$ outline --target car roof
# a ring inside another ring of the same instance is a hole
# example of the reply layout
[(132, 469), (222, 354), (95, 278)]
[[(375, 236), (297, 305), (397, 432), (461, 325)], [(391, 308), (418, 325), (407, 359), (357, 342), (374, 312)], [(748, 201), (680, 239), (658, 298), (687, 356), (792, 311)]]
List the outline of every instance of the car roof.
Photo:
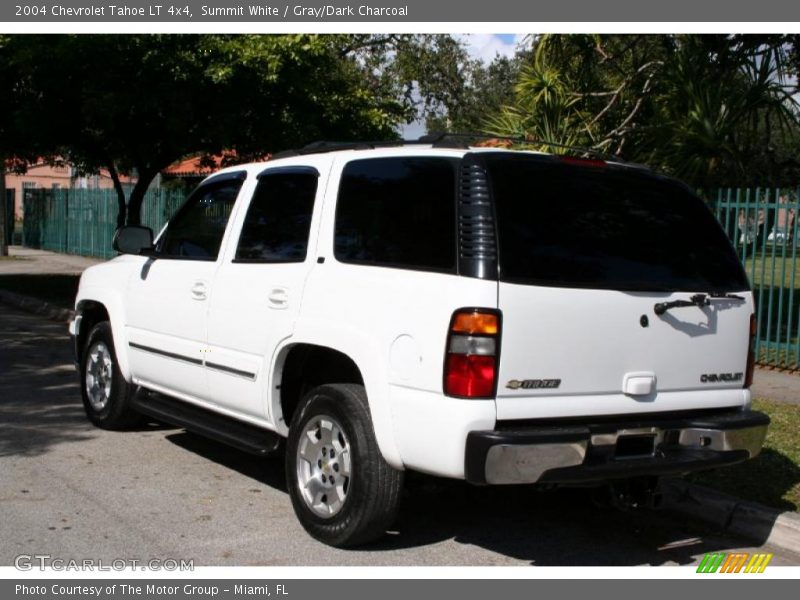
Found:
[[(257, 175), (266, 169), (295, 166), (326, 167), (336, 160), (343, 157), (347, 159), (378, 158), (412, 156), (436, 156), (460, 158), (469, 153), (500, 153), (512, 155), (556, 156), (550, 153), (526, 150), (515, 150), (503, 148), (477, 146), (454, 148), (436, 146), (429, 143), (422, 143), (370, 148), (333, 149), (328, 151), (304, 154), (302, 153), (274, 158), (269, 160), (230, 166), (215, 172), (209, 178), (227, 173), (246, 171), (248, 176)], [(607, 164), (619, 166), (638, 168), (647, 168), (642, 166), (629, 163), (607, 160)]]

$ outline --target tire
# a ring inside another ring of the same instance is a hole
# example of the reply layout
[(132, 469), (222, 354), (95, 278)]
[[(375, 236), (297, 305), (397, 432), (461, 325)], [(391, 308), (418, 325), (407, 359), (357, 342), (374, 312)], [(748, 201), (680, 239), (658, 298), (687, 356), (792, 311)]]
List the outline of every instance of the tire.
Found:
[(89, 420), (98, 427), (111, 430), (125, 429), (142, 422), (142, 416), (129, 406), (136, 387), (126, 382), (118, 366), (111, 329), (107, 320), (94, 325), (88, 336), (82, 352), (80, 366), (80, 382), (84, 409)]
[(316, 387), (305, 396), (292, 419), (286, 449), (286, 469), (287, 485), (295, 513), (302, 525), (311, 536), (326, 544), (337, 547), (352, 547), (370, 542), (383, 536), (396, 517), (403, 483), (403, 472), (392, 468), (382, 457), (375, 438), (364, 386), (349, 384), (335, 384)]

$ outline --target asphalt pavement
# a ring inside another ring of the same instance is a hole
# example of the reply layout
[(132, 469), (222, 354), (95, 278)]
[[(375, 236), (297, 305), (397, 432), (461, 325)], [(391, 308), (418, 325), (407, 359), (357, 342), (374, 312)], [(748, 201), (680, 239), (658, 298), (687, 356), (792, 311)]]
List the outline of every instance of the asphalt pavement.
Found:
[(193, 559), (195, 565), (604, 565), (696, 565), (707, 551), (775, 552), (771, 565), (800, 565), (800, 556), (765, 546), (756, 548), (732, 536), (666, 512), (623, 512), (595, 507), (589, 490), (537, 491), (528, 487), (478, 488), (463, 483), (416, 475), (409, 477), (398, 522), (382, 543), (354, 551), (328, 548), (307, 536), (294, 516), (286, 490), (282, 460), (256, 458), (175, 428), (151, 424), (132, 431), (109, 432), (93, 428), (84, 418), (65, 326), (0, 304), (0, 565), (11, 565), (18, 554), (46, 554), (63, 559)]

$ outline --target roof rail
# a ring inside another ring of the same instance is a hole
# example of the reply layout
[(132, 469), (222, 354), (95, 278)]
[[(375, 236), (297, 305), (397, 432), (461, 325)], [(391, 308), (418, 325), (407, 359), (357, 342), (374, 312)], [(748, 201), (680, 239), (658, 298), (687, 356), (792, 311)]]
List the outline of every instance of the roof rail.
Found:
[(396, 147), (407, 145), (426, 145), (432, 143), (421, 138), (417, 140), (405, 140), (361, 141), (347, 142), (325, 141), (316, 141), (306, 145), (301, 148), (283, 151), (275, 154), (272, 158), (285, 158), (285, 157), (324, 153), (343, 150), (361, 150)]
[[(478, 133), (446, 132), (432, 132), (420, 138), (420, 142), (430, 143), (437, 147), (445, 146), (447, 140), (465, 140), (460, 147), (470, 147), (469, 140), (499, 140), (551, 147), (555, 148), (571, 150), (576, 152), (616, 162), (627, 162), (617, 155), (596, 150), (591, 148), (576, 146), (541, 140), (532, 137), (512, 136), (504, 136)], [(451, 144), (447, 147), (453, 147)]]
[(273, 159), (346, 150), (362, 150), (397, 147), (409, 145), (431, 145), (437, 148), (453, 148), (466, 149), (475, 144), (469, 141), (490, 140), (494, 139), (504, 141), (538, 145), (574, 151), (574, 152), (616, 162), (625, 162), (621, 157), (589, 148), (544, 141), (529, 137), (500, 136), (477, 133), (433, 132), (422, 136), (416, 140), (353, 141), (349, 142), (323, 141), (315, 141), (300, 148), (279, 152), (273, 155)]

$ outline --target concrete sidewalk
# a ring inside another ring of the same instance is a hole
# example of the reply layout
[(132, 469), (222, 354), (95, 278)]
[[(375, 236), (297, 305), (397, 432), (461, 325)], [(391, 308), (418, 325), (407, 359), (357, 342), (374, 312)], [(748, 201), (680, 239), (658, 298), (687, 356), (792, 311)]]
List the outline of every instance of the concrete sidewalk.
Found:
[(759, 398), (794, 404), (800, 404), (800, 375), (795, 373), (777, 371), (766, 368), (757, 368), (754, 374), (754, 381), (751, 390), (754, 398)]
[(0, 259), (0, 274), (79, 274), (88, 267), (105, 261), (101, 259), (57, 253), (18, 246), (9, 246), (9, 258)]

